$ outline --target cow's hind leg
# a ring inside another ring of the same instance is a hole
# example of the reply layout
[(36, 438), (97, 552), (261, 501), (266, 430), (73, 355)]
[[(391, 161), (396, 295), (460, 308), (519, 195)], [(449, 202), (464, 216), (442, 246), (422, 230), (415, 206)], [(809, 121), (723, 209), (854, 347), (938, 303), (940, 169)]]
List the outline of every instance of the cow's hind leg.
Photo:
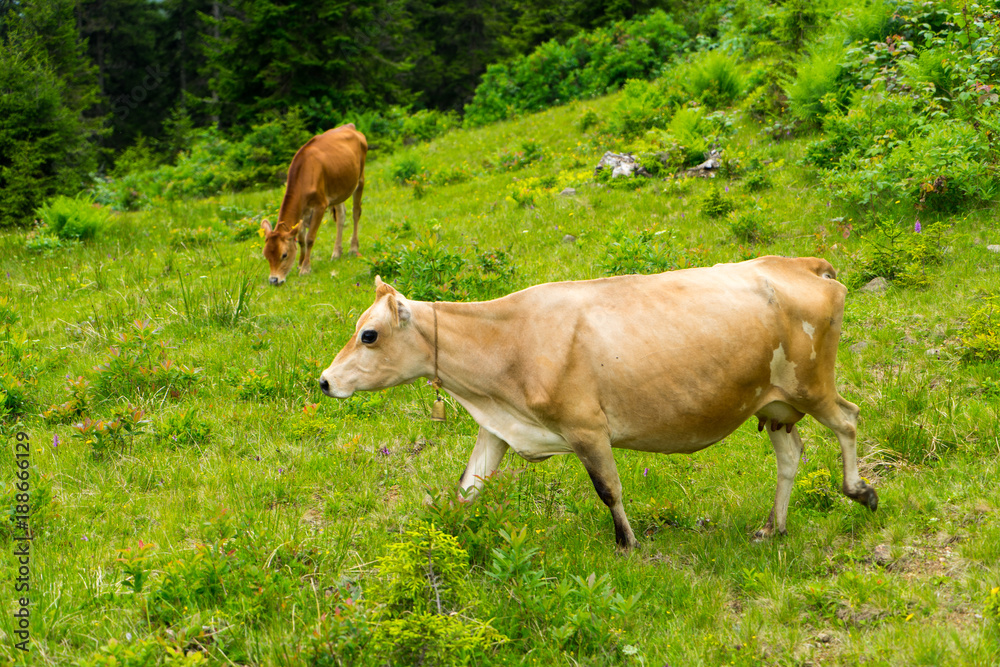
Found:
[(779, 424), (777, 429), (768, 429), (768, 434), (775, 452), (777, 467), (777, 479), (775, 501), (766, 525), (757, 533), (757, 537), (769, 537), (776, 533), (786, 535), (786, 525), (787, 513), (792, 489), (803, 447), (797, 428), (793, 424), (789, 430), (784, 424)]
[(820, 422), (835, 432), (841, 447), (843, 466), (843, 484), (842, 489), (845, 495), (855, 501), (868, 507), (872, 512), (876, 511), (878, 504), (878, 497), (874, 488), (860, 477), (857, 464), (856, 430), (858, 417), (860, 413), (858, 406), (835, 394), (835, 398), (820, 411), (811, 413)]
[(359, 254), (359, 239), (358, 237), (359, 223), (362, 211), (362, 198), (364, 186), (363, 177), (357, 187), (353, 195), (352, 218), (353, 216), (353, 231), (350, 245), (349, 254), (356, 256)]
[(603, 440), (595, 443), (574, 443), (574, 450), (587, 471), (598, 495), (610, 510), (615, 528), (617, 546), (622, 549), (630, 549), (638, 545), (624, 510), (622, 499), (622, 487), (610, 443), (605, 437)]
[(346, 206), (342, 203), (332, 206), (332, 211), (336, 226), (336, 237), (334, 250), (331, 259), (339, 259), (342, 254), (342, 238), (346, 215)]
[(478, 437), (468, 464), (460, 478), (459, 483), (467, 499), (472, 499), (477, 495), (483, 486), (484, 480), (496, 471), (504, 455), (508, 449), (507, 443), (480, 426)]

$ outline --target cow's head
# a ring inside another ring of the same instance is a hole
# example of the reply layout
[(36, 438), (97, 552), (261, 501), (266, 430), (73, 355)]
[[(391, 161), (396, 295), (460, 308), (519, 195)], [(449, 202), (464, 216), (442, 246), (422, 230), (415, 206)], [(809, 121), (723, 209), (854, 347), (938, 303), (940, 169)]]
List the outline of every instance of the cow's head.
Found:
[(287, 224), (279, 223), (276, 228), (272, 228), (269, 221), (265, 219), (261, 224), (265, 239), (265, 243), (262, 254), (269, 263), (270, 271), (269, 283), (276, 286), (285, 282), (287, 276), (295, 261), (296, 253), (296, 235), (299, 230), (299, 223), (290, 229)]
[(376, 390), (409, 382), (426, 373), (431, 351), (430, 346), (413, 326), (411, 304), (399, 292), (376, 276), (375, 281), (376, 298), (374, 304), (365, 311), (357, 321), (355, 333), (337, 355), (329, 367), (321, 374), (320, 387), (329, 397), (348, 398), (357, 390)]

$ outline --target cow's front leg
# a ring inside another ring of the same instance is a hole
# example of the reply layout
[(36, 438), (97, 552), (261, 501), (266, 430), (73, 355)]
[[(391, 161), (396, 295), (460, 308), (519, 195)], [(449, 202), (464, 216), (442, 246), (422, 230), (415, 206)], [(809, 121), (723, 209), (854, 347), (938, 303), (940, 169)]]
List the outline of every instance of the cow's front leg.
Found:
[[(484, 480), (496, 471), (509, 446), (506, 442), (491, 433), (484, 428), (480, 427), (476, 443), (474, 447), (468, 464), (459, 479), (459, 484), (465, 500), (470, 501), (474, 500), (484, 485)], [(424, 504), (429, 505), (433, 503), (433, 498), (427, 493), (424, 498)]]
[(467, 501), (475, 498), (484, 485), (484, 480), (496, 471), (509, 446), (506, 442), (488, 431), (484, 427), (480, 427), (476, 443), (471, 454), (468, 465), (460, 477), (459, 484)]
[(616, 542), (620, 549), (630, 549), (639, 545), (627, 519), (622, 501), (622, 488), (609, 440), (605, 437), (582, 440), (574, 439), (573, 447), (588, 473), (599, 497), (610, 509), (615, 528)]
[[(301, 226), (298, 233), (297, 238), (299, 249), (298, 267), (299, 273), (303, 275), (311, 273), (311, 251), (317, 228), (312, 228), (313, 217), (315, 217), (315, 210), (307, 210), (303, 216)], [(320, 218), (322, 215), (322, 210), (320, 210)]]
[(775, 497), (775, 502), (766, 525), (755, 534), (760, 538), (769, 537), (776, 533), (786, 535), (786, 522), (790, 496), (803, 448), (802, 441), (794, 424), (789, 431), (785, 425), (779, 424), (777, 429), (769, 429), (768, 433), (775, 453), (777, 465), (777, 481)]

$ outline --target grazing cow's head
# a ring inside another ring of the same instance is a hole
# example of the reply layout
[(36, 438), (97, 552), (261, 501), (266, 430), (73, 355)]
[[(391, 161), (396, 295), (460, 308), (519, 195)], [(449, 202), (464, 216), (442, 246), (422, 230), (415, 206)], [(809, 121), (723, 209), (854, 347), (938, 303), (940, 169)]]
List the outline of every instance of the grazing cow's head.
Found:
[(330, 397), (348, 398), (357, 390), (365, 391), (385, 388), (409, 382), (426, 373), (431, 347), (413, 327), (410, 303), (390, 285), (383, 283), (378, 275), (375, 279), (376, 302), (362, 314), (357, 323), (355, 333), (337, 355), (331, 364), (322, 374), (320, 380), (321, 389)]
[(290, 228), (285, 224), (280, 223), (273, 230), (268, 220), (263, 220), (261, 225), (265, 238), (265, 244), (263, 250), (263, 256), (268, 261), (270, 269), (269, 283), (276, 286), (285, 282), (287, 275), (295, 262), (296, 252), (296, 234), (300, 225)]

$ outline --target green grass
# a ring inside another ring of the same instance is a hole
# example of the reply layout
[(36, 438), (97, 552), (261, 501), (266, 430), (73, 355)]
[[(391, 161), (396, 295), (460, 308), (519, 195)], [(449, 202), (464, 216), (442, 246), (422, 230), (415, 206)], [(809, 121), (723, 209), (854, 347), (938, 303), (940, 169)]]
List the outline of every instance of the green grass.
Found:
[[(312, 273), (271, 289), (258, 238), (235, 243), (223, 234), (200, 244), (175, 243), (173, 229), (227, 228), (221, 206), (276, 213), (281, 190), (158, 205), (150, 211), (116, 215), (98, 239), (47, 252), (27, 252), (22, 233), (0, 235), (0, 296), (21, 318), (8, 329), (27, 334), (20, 367), (32, 406), (19, 420), (32, 441), (33, 478), (32, 649), (27, 657), (11, 648), (11, 613), (0, 616), (0, 662), (64, 665), (115, 652), (111, 640), (163, 658), (167, 649), (201, 651), (218, 664), (352, 664), (346, 656), (375, 656), (375, 644), (351, 654), (367, 634), (331, 625), (361, 596), (362, 617), (373, 612), (379, 560), (424, 511), (425, 490), (452, 484), (467, 463), (477, 426), (454, 404), (444, 425), (426, 419), (434, 392), (423, 382), (341, 402), (322, 397), (316, 382), (373, 298), (372, 278), (363, 259), (330, 260), (334, 229), (328, 216), (318, 238)], [(547, 615), (530, 610), (549, 593), (486, 576), (494, 558), (487, 548), (468, 570), (464, 613), (512, 637), (509, 643), (473, 656), (473, 664), (885, 664), (995, 665), (1000, 659), (1000, 628), (987, 611), (991, 589), (1000, 585), (1000, 438), (996, 397), (986, 390), (1000, 377), (998, 363), (960, 364), (962, 323), (988, 293), (1000, 290), (1000, 256), (984, 248), (998, 239), (994, 208), (947, 217), (944, 263), (927, 268), (927, 289), (891, 287), (883, 296), (853, 292), (848, 299), (838, 369), (841, 392), (862, 407), (859, 440), (862, 474), (874, 482), (882, 499), (875, 515), (838, 495), (829, 509), (810, 507), (799, 489), (793, 492), (787, 538), (753, 542), (773, 500), (775, 470), (771, 445), (751, 424), (697, 455), (671, 457), (616, 451), (628, 513), (643, 545), (628, 556), (616, 553), (611, 519), (578, 461), (567, 457), (532, 465), (508, 455), (497, 503), (506, 498), (514, 526), (527, 525), (532, 567), (563, 583), (606, 573), (617, 594), (642, 596), (628, 614), (591, 604), (595, 616), (563, 645), (555, 638), (569, 606)], [(470, 131), (458, 131), (369, 164), (361, 231), (362, 255), (433, 237), (471, 263), (482, 250), (505, 249), (515, 268), (511, 287), (601, 276), (617, 230), (669, 231), (684, 265), (708, 265), (764, 254), (823, 255), (845, 279), (863, 268), (863, 221), (831, 204), (811, 170), (797, 165), (805, 141), (772, 144), (747, 121), (725, 150), (785, 162), (769, 171), (774, 188), (754, 194), (740, 182), (654, 181), (640, 188), (596, 187), (591, 170), (604, 151), (629, 147), (577, 129), (584, 112), (613, 109), (614, 96)], [(148, 411), (145, 432), (98, 459), (69, 423), (44, 422), (36, 413), (66, 400), (65, 376), (85, 376), (93, 385), (117, 335), (132, 332), (134, 320), (150, 320), (169, 360), (202, 370), (190, 389), (152, 383), (124, 397), (91, 398), (87, 415), (97, 420), (129, 402)], [(742, 212), (758, 205), (775, 235), (766, 245), (735, 240), (729, 220), (704, 217), (700, 203), (714, 186), (725, 187)], [(807, 448), (797, 479), (827, 469), (839, 488), (840, 451), (829, 431), (807, 419), (800, 428)], [(193, 407), (204, 426), (198, 439), (175, 442), (155, 430)], [(392, 178), (397, 165), (416, 158), (429, 175), (420, 190)], [(495, 166), (531, 140), (544, 156), (516, 171)], [(501, 549), (500, 522), (485, 521), (484, 544)], [(462, 168), (472, 176), (456, 184), (435, 183), (435, 174)], [(0, 588), (13, 600), (13, 569), (0, 569)], [(855, 230), (845, 239), (834, 219), (842, 216)], [(13, 470), (12, 446), (1, 455), (3, 471)], [(138, 593), (129, 567), (147, 571)], [(8, 555), (14, 547), (5, 525), (0, 542)], [(323, 643), (339, 636), (345, 643), (332, 654)], [(182, 596), (169, 586), (172, 576), (184, 582)], [(557, 196), (565, 185), (577, 188), (575, 197)]]

